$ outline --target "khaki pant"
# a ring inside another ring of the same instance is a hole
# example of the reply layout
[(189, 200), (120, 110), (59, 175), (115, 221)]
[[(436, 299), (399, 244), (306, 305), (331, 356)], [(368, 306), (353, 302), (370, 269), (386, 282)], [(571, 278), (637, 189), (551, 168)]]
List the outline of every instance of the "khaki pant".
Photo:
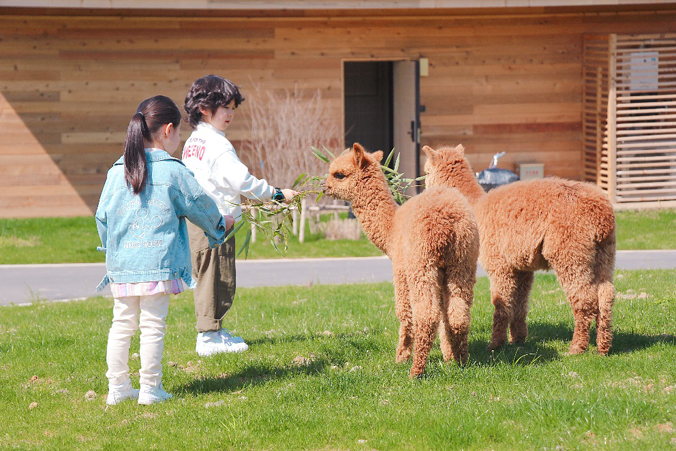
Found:
[(215, 248), (209, 248), (208, 240), (203, 230), (188, 221), (188, 229), (191, 253), (192, 271), (193, 277), (198, 284), (194, 292), (194, 302), (197, 321), (196, 328), (198, 332), (217, 331), (221, 329), (221, 321), (232, 305), (236, 287), (235, 250), (235, 237)]

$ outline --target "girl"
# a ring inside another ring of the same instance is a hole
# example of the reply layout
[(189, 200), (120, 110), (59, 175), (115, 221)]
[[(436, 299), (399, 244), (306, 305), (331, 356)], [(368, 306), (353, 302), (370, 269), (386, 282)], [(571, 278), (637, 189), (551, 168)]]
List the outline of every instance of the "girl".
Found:
[[(194, 289), (195, 283), (191, 276), (190, 252), (185, 217), (204, 230), (211, 247), (222, 243), (234, 221), (233, 216), (222, 216), (213, 200), (207, 195), (181, 161), (170, 156), (179, 146), (181, 113), (175, 103), (166, 96), (156, 96), (141, 102), (128, 127), (123, 156), (109, 170), (96, 213), (97, 227), (106, 256), (106, 275), (97, 289), (101, 290), (110, 282), (114, 300), (113, 320), (109, 335), (107, 353), (109, 388), (107, 404), (113, 405), (127, 399), (138, 399), (138, 404), (153, 404), (172, 398), (162, 387), (162, 370), (161, 361), (170, 294), (177, 294), (184, 290), (181, 280)], [(131, 338), (140, 324), (140, 391), (133, 388), (129, 378), (128, 357)]]

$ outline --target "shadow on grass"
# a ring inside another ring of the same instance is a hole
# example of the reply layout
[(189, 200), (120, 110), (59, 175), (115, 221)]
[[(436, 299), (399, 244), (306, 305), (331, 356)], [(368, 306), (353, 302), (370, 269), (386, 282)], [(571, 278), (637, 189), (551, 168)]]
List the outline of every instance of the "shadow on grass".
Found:
[(317, 341), (322, 342), (326, 340), (338, 340), (345, 344), (349, 344), (355, 342), (364, 344), (365, 341), (370, 342), (377, 343), (377, 339), (373, 341), (371, 337), (377, 337), (384, 334), (384, 329), (373, 328), (365, 332), (359, 329), (353, 332), (341, 333), (309, 333), (305, 334), (285, 335), (247, 340), (247, 342), (250, 346), (273, 345), (278, 345), (302, 342), (308, 342)]
[(349, 361), (354, 361), (367, 352), (384, 352), (383, 343), (377, 337), (382, 336), (379, 332), (371, 336), (362, 332), (355, 333), (339, 334), (329, 337), (321, 335), (293, 335), (255, 340), (248, 343), (253, 346), (271, 345), (282, 345), (294, 342), (311, 341), (316, 340), (316, 346), (308, 353), (298, 356), (290, 363), (278, 365), (273, 362), (267, 363), (258, 362), (252, 363), (238, 373), (203, 377), (196, 379), (184, 386), (185, 393), (202, 394), (213, 392), (234, 392), (246, 387), (263, 385), (269, 382), (305, 375), (317, 375), (323, 373), (332, 366), (342, 367)]
[[(529, 334), (524, 344), (507, 344), (501, 348), (492, 352), (485, 349), (489, 341), (471, 340), (469, 345), (470, 359), (479, 364), (510, 363), (524, 365), (541, 364), (561, 358), (561, 354), (552, 344), (556, 341), (562, 341), (569, 345), (573, 335), (573, 325), (565, 323), (553, 323), (531, 322), (529, 326)], [(649, 348), (659, 343), (664, 343), (676, 346), (676, 336), (667, 334), (657, 335), (644, 335), (614, 331), (610, 355), (634, 352), (638, 350)], [(593, 326), (590, 336), (590, 345), (594, 345), (596, 341), (596, 330)]]
[[(644, 335), (628, 332), (614, 331), (610, 354), (628, 353), (647, 348), (659, 343), (664, 343), (676, 345), (676, 336), (667, 334), (657, 335)], [(529, 326), (529, 335), (527, 342), (531, 340), (538, 341), (547, 341), (560, 340), (570, 344), (573, 334), (573, 323), (542, 323), (536, 322)], [(596, 327), (592, 326), (590, 337), (590, 346), (596, 343)]]
[[(392, 361), (394, 366), (394, 352), (396, 345), (396, 338), (384, 341), (377, 338), (381, 335), (374, 330), (371, 336), (362, 332), (339, 334), (329, 337), (318, 335), (293, 335), (260, 339), (249, 342), (253, 345), (278, 345), (296, 342), (317, 340), (316, 356), (283, 365), (272, 363), (253, 363), (237, 373), (201, 377), (190, 382), (183, 387), (184, 392), (197, 395), (213, 392), (235, 392), (246, 387), (264, 385), (272, 381), (293, 378), (297, 376), (322, 374), (333, 365), (341, 366), (358, 358), (366, 351), (377, 353), (390, 351), (389, 345), (392, 344)], [(484, 349), (488, 343), (485, 339), (473, 339), (470, 334), (468, 365), (489, 366), (504, 364), (518, 366), (542, 365), (563, 358), (563, 354), (553, 342), (562, 341), (568, 345), (573, 335), (572, 325), (561, 323), (546, 323), (534, 322), (529, 325), (529, 335), (524, 344), (508, 344), (493, 352)], [(657, 336), (642, 335), (633, 333), (615, 332), (611, 354), (630, 353), (662, 343), (676, 346), (676, 336), (664, 334)], [(427, 365), (441, 358), (437, 341)], [(593, 330), (590, 343), (595, 343), (596, 336)], [(434, 378), (434, 375), (426, 374), (426, 378)]]
[(328, 360), (320, 357), (310, 361), (300, 362), (296, 365), (292, 364), (283, 366), (277, 366), (259, 363), (253, 364), (241, 371), (235, 374), (224, 374), (217, 376), (207, 376), (198, 378), (187, 384), (183, 388), (184, 392), (198, 395), (213, 392), (234, 392), (246, 387), (264, 385), (270, 381), (291, 377), (323, 373), (330, 364)]

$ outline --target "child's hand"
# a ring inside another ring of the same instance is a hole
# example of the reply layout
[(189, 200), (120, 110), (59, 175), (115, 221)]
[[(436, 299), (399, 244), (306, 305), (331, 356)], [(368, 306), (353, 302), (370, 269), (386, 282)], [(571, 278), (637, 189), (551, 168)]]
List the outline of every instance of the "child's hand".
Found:
[(231, 229), (235, 223), (235, 220), (233, 216), (229, 215), (223, 215), (226, 225), (226, 231)]
[(297, 191), (290, 189), (283, 189), (281, 190), (284, 196), (284, 200), (287, 202), (291, 201), (293, 197), (297, 196), (299, 194)]

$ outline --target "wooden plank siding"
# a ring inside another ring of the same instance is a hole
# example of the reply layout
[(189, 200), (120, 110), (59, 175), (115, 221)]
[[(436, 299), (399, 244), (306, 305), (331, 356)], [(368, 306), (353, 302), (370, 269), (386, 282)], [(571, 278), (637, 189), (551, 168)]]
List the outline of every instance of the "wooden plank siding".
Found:
[[(256, 82), (266, 89), (285, 90), (299, 86), (309, 92), (317, 88), (338, 122), (343, 120), (342, 63), (349, 60), (429, 58), (429, 76), (420, 78), (421, 104), (427, 108), (421, 115), (422, 143), (433, 146), (463, 144), (476, 171), (487, 166), (493, 153), (507, 151), (499, 165), (514, 170), (518, 163), (545, 163), (545, 174), (577, 179), (583, 178), (582, 95), (582, 36), (588, 33), (651, 33), (676, 31), (676, 10), (667, 4), (644, 10), (533, 14), (454, 15), (450, 10), (427, 16), (400, 14), (361, 17), (352, 15), (289, 17), (140, 17), (136, 15), (0, 15), (0, 180), (0, 217), (92, 215), (109, 166), (121, 155), (127, 123), (141, 100), (160, 93), (172, 97), (181, 107), (188, 88), (196, 78), (215, 72), (241, 85), (246, 96)], [(227, 135), (238, 149), (247, 136), (247, 101), (242, 105)], [(181, 135), (184, 140), (191, 131), (184, 124)]]

